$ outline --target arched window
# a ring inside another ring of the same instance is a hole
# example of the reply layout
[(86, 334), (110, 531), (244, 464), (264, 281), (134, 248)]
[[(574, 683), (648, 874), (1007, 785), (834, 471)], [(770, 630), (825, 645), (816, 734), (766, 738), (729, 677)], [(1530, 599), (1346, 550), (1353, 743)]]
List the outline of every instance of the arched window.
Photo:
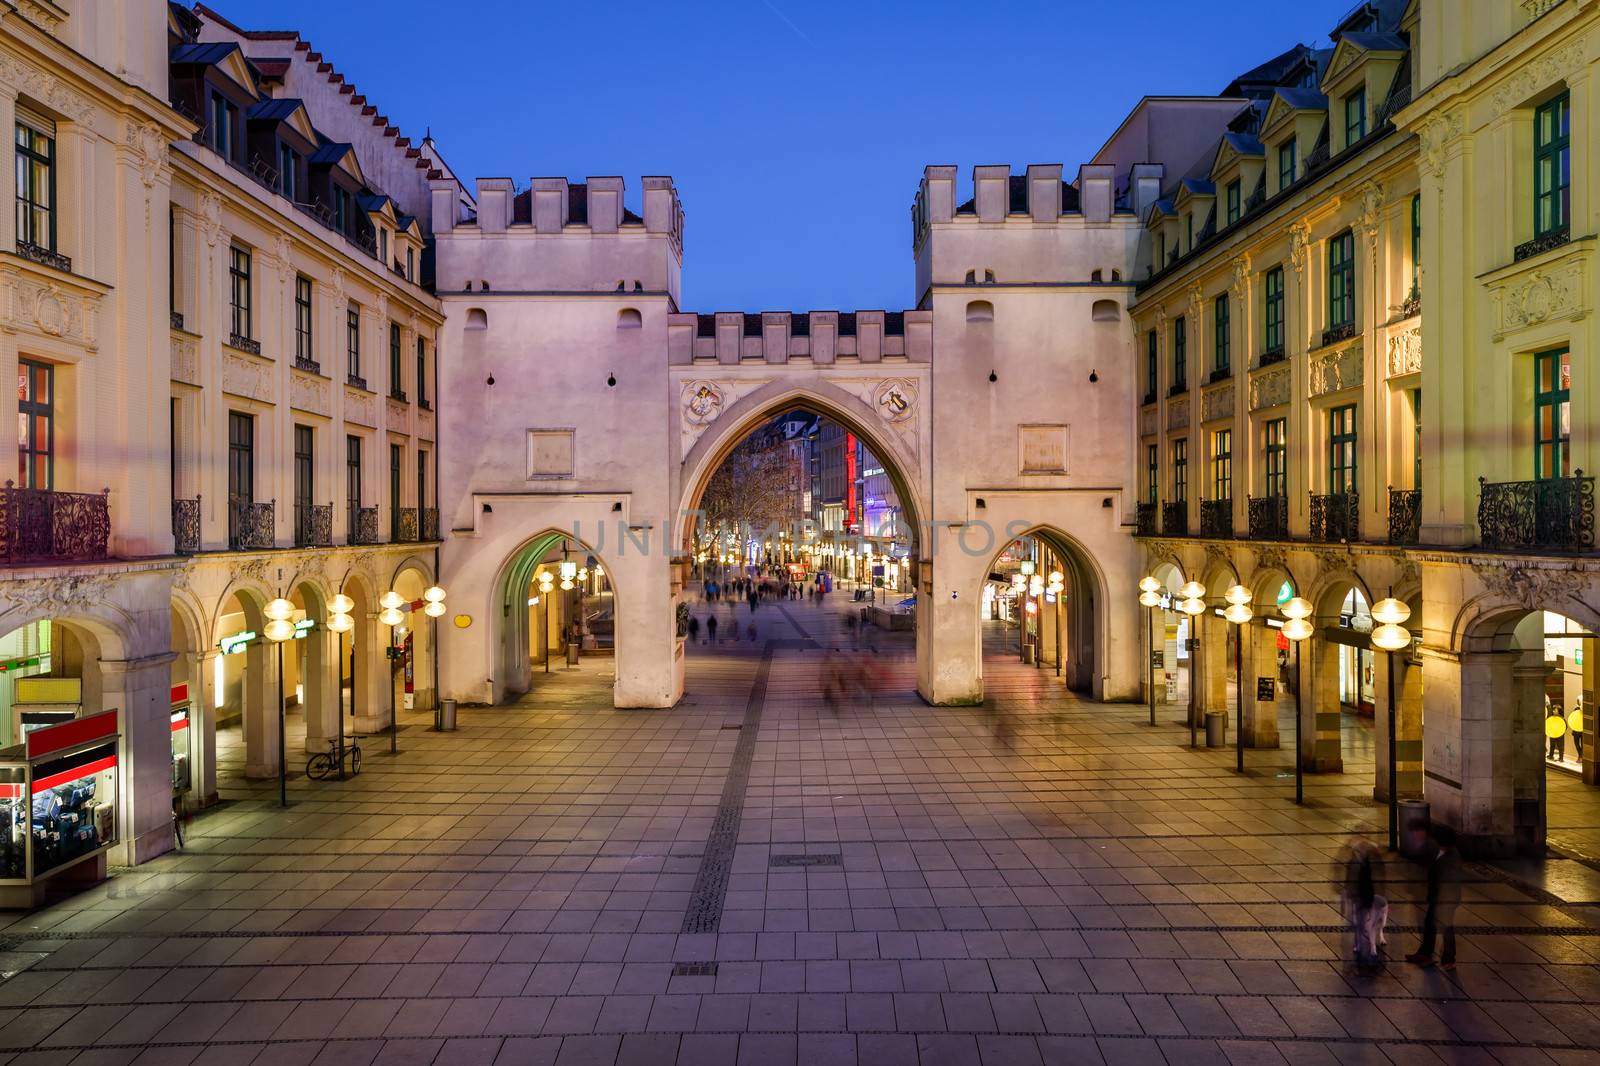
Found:
[(618, 312), (617, 329), (633, 329), (642, 327), (642, 315), (638, 309), (627, 307), (622, 309)]
[(976, 300), (968, 303), (966, 310), (966, 318), (968, 322), (992, 322), (994, 318), (994, 305), (988, 300)]
[(487, 318), (486, 311), (481, 308), (474, 307), (468, 309), (465, 328), (469, 330), (487, 330)]

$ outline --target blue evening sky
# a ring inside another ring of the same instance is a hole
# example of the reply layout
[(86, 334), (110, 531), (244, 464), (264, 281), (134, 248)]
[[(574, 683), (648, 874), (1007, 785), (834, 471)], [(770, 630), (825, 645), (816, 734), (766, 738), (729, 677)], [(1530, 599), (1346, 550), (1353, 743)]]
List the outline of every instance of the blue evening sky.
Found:
[(560, 4), (541, 0), (478, 0), (469, 4), (392, 0), (378, 5), (310, 0), (209, 0), (221, 13), (249, 29), (296, 29), (415, 141), (430, 127), (445, 157), (460, 177), (511, 176), (523, 189), (531, 176), (623, 175), (636, 208), (641, 174), (673, 175), (686, 211), (684, 310), (903, 308), (914, 300), (909, 211), (924, 164), (957, 163), (967, 184), (974, 164), (1062, 162), (1073, 176), (1143, 94), (1216, 94), (1232, 77), (1298, 42), (1318, 44), (1354, 0), (1236, 0), (1223, 7), (1197, 8), (1186, 0), (924, 0), (891, 4), (869, 0), (697, 0)]

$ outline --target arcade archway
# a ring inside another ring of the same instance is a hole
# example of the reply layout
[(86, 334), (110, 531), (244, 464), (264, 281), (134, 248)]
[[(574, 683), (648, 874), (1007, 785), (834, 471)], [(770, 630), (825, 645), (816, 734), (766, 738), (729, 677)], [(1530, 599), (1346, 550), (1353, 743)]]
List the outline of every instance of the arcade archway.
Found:
[(586, 659), (609, 660), (603, 668), (613, 679), (618, 652), (617, 597), (612, 570), (589, 544), (564, 531), (547, 530), (525, 541), (506, 562), (496, 583), (495, 637), (496, 702), (535, 689), (540, 677)]
[(982, 588), (981, 621), (986, 686), (992, 662), (1014, 659), (1057, 678), (1067, 689), (1090, 694), (1098, 674), (1100, 636), (1095, 621), (1095, 605), (1100, 595), (1099, 580), (1079, 547), (1064, 533), (1051, 527), (1039, 527), (1007, 542), (989, 563)]

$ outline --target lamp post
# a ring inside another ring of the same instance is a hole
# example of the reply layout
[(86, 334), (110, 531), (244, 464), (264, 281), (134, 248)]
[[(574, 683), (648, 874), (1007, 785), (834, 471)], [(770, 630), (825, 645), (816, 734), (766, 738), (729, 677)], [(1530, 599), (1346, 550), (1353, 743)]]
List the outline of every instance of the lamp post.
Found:
[(1055, 673), (1058, 677), (1062, 675), (1063, 657), (1061, 626), (1061, 600), (1064, 590), (1064, 576), (1059, 570), (1050, 572), (1046, 590), (1055, 606), (1053, 613), (1055, 633)]
[(1156, 724), (1154, 671), (1156, 662), (1155, 610), (1161, 605), (1162, 599), (1160, 594), (1161, 582), (1152, 576), (1147, 575), (1139, 581), (1140, 594), (1138, 598), (1139, 604), (1147, 609), (1148, 620), (1147, 633), (1149, 637), (1150, 647), (1146, 673), (1148, 685), (1149, 723), (1153, 728)]
[(1292, 642), (1295, 650), (1296, 703), (1294, 742), (1294, 758), (1296, 789), (1295, 803), (1303, 805), (1303, 767), (1301, 741), (1301, 723), (1303, 715), (1303, 693), (1304, 679), (1301, 664), (1301, 646), (1315, 631), (1308, 619), (1314, 609), (1309, 601), (1300, 597), (1295, 597), (1284, 603), (1279, 611), (1287, 618), (1281, 631), (1288, 640)]
[(338, 727), (338, 773), (340, 781), (345, 779), (344, 762), (344, 729), (343, 722), (344, 664), (342, 644), (342, 634), (354, 630), (354, 621), (349, 612), (354, 609), (354, 600), (341, 592), (333, 598), (329, 605), (328, 629), (335, 634), (338, 681), (336, 696)]
[(1028, 590), (1029, 599), (1025, 608), (1025, 615), (1031, 615), (1033, 619), (1034, 664), (1037, 669), (1042, 669), (1042, 628), (1041, 605), (1045, 586), (1043, 577), (1038, 572), (1029, 577)]
[(549, 598), (554, 587), (554, 578), (550, 571), (541, 568), (537, 575), (539, 583), (539, 605), (542, 609), (541, 640), (543, 647), (544, 672), (549, 674), (550, 642), (548, 629), (549, 613)]
[(1198, 746), (1197, 734), (1198, 720), (1197, 710), (1198, 696), (1196, 680), (1196, 657), (1200, 644), (1197, 635), (1199, 618), (1205, 611), (1204, 597), (1206, 593), (1205, 586), (1196, 581), (1191, 581), (1180, 587), (1177, 609), (1191, 619), (1191, 634), (1186, 642), (1190, 665), (1188, 701), (1188, 711), (1191, 747)]
[(1409, 618), (1410, 610), (1406, 603), (1391, 596), (1373, 605), (1371, 612), (1374, 621), (1380, 623), (1370, 635), (1373, 645), (1384, 651), (1387, 657), (1388, 797), (1388, 825), (1389, 847), (1391, 851), (1398, 850), (1398, 800), (1397, 796), (1395, 676), (1395, 652), (1406, 649), (1413, 642), (1413, 634), (1402, 624)]
[(266, 605), (264, 612), (269, 621), (264, 627), (264, 636), (277, 646), (278, 698), (278, 726), (280, 806), (287, 808), (286, 695), (284, 690), (283, 643), (294, 638), (296, 631), (292, 618), (294, 607), (290, 601), (280, 596), (275, 598)]
[(1254, 614), (1249, 604), (1253, 598), (1249, 589), (1236, 583), (1226, 591), (1225, 598), (1229, 604), (1224, 613), (1224, 618), (1235, 626), (1236, 722), (1236, 772), (1244, 773), (1243, 714), (1245, 680), (1242, 670), (1242, 648), (1244, 627), (1252, 620)]
[(389, 590), (379, 600), (380, 607), (379, 622), (391, 629), (386, 651), (386, 658), (390, 665), (389, 698), (389, 706), (391, 713), (391, 736), (390, 755), (398, 754), (397, 742), (398, 724), (396, 704), (393, 687), (394, 659), (393, 652), (394, 646), (393, 629), (404, 621), (404, 614), (399, 608), (407, 602), (397, 591)]
[(567, 550), (564, 545), (563, 549), (564, 557), (560, 565), (560, 582), (559, 586), (563, 593), (564, 614), (563, 623), (564, 636), (563, 641), (563, 651), (568, 657), (568, 665), (571, 666), (571, 657), (567, 645), (571, 643), (570, 638), (576, 635), (572, 618), (572, 592), (575, 588), (578, 569), (577, 564), (564, 556)]
[(437, 640), (438, 620), (446, 611), (445, 599), (447, 594), (441, 586), (433, 585), (423, 592), (423, 612), (430, 620), (430, 641), (429, 645), (434, 703), (435, 730), (441, 732), (443, 724), (441, 716), (442, 706), (438, 681), (440, 649)]

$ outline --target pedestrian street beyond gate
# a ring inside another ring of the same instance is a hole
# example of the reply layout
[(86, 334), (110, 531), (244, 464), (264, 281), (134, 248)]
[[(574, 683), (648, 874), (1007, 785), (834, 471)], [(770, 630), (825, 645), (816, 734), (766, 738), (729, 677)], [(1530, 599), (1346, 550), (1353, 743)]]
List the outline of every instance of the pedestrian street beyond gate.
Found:
[[(1600, 906), (1581, 899), (1591, 865), (1567, 858), (1568, 880), (1468, 863), (1460, 915), (1460, 967), (1449, 975), (1398, 961), (1416, 946), (1422, 873), (1404, 860), (1382, 864), (1380, 889), (1391, 901), (1388, 961), (1374, 974), (1348, 966), (1334, 863), (1355, 832), (1383, 841), (1385, 810), (1370, 800), (1370, 765), (1308, 780), (1309, 805), (1296, 808), (1286, 751), (1248, 752), (1249, 772), (1234, 774), (1232, 750), (1188, 749), (1188, 729), (1164, 717), (1153, 729), (1143, 706), (1093, 703), (1066, 693), (1053, 675), (995, 651), (986, 661), (987, 708), (936, 708), (917, 699), (909, 640), (869, 629), (854, 638), (841, 621), (847, 604), (798, 601), (736, 609), (741, 640), (688, 647), (688, 697), (673, 711), (611, 710), (608, 658), (553, 668), (511, 707), (462, 709), (457, 733), (431, 733), (425, 715), (404, 715), (397, 757), (382, 738), (365, 738), (363, 773), (345, 782), (292, 779), (288, 811), (277, 809), (276, 782), (223, 781), (224, 804), (190, 824), (186, 848), (31, 914), (5, 917), (0, 1007), (0, 1063), (518, 1063), (829, 1063), (1594, 1062), (1600, 1045)], [(1552, 774), (1552, 840), (1595, 840), (1598, 813)], [(831, 712), (821, 695), (831, 659), (864, 667)]]

